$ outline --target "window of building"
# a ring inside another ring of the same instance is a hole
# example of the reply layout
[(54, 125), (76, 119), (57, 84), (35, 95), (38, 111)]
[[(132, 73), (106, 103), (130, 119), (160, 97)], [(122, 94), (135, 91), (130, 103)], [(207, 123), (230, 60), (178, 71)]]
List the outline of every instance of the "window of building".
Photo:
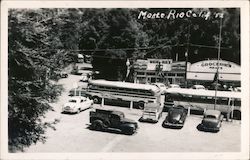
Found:
[(162, 61), (163, 64), (170, 64), (170, 61)]
[(150, 63), (159, 63), (159, 61), (154, 60), (150, 60)]
[(177, 73), (177, 76), (180, 77), (184, 77), (184, 73)]
[(142, 72), (137, 72), (137, 75), (144, 75), (146, 73)]
[(168, 73), (168, 76), (175, 76), (175, 74), (173, 73)]
[(155, 72), (148, 72), (147, 75), (155, 75)]

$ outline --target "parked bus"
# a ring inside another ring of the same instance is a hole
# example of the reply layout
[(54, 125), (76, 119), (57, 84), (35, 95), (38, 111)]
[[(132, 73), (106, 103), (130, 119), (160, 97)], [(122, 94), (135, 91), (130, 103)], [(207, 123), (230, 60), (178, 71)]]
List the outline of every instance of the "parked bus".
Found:
[(111, 99), (115, 100), (128, 101), (132, 103), (134, 102), (138, 102), (140, 108), (144, 108), (144, 103), (156, 103), (160, 102), (160, 97), (161, 95), (160, 88), (154, 85), (146, 84), (140, 84), (124, 82), (115, 81), (97, 80), (90, 80), (87, 89), (87, 94), (92, 97), (95, 103), (99, 102), (102, 99)]
[(167, 107), (173, 105), (177, 105), (175, 106), (181, 105), (185, 107), (186, 108), (190, 107), (191, 110), (200, 110), (215, 109), (221, 111), (222, 113), (231, 114), (231, 117), (232, 116), (237, 119), (241, 119), (241, 101), (240, 92), (221, 91), (217, 91), (216, 98), (217, 96), (216, 105), (215, 104), (215, 90), (198, 90), (194, 89), (174, 88), (169, 88), (168, 90), (167, 88), (167, 92), (165, 95), (165, 106)]

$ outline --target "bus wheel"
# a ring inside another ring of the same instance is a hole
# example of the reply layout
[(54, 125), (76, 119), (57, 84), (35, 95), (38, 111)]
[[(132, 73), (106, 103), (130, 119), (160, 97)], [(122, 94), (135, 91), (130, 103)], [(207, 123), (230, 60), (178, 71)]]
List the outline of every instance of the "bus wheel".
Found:
[(98, 97), (93, 97), (94, 104), (95, 102), (96, 104), (100, 102), (100, 98)]
[(138, 104), (140, 110), (141, 108), (143, 111), (144, 107), (144, 102), (139, 102), (139, 106)]

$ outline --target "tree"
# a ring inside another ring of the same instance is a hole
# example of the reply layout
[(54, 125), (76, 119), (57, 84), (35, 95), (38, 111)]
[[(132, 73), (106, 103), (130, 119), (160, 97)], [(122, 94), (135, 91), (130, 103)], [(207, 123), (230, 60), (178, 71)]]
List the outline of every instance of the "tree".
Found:
[[(93, 52), (93, 59), (92, 64), (94, 69), (100, 71), (100, 76), (106, 79), (121, 80), (125, 76), (126, 72), (123, 71), (126, 70), (126, 58), (132, 57), (137, 58), (137, 54), (140, 54), (140, 51), (136, 48), (143, 47), (147, 47), (148, 43), (147, 38), (147, 34), (142, 31), (141, 30), (142, 25), (137, 22), (136, 20), (132, 19), (131, 14), (129, 9), (98, 9), (100, 10), (93, 9), (87, 14), (88, 18), (88, 26), (87, 26), (81, 41), (81, 49), (87, 49), (97, 50)], [(116, 78), (110, 75), (110, 68), (107, 66), (112, 66), (112, 72), (117, 76)], [(114, 63), (113, 59), (117, 58), (120, 63), (115, 63)], [(124, 59), (119, 58), (118, 54), (123, 54), (119, 57), (124, 57)], [(131, 49), (125, 49), (129, 47)], [(123, 63), (122, 65), (119, 64)]]
[(23, 150), (23, 148), (39, 141), (45, 141), (46, 137), (44, 136), (45, 130), (48, 127), (55, 129), (53, 125), (58, 122), (57, 120), (50, 122), (43, 122), (42, 118), (47, 111), (51, 111), (53, 109), (48, 102), (55, 99), (60, 93), (62, 89), (60, 86), (53, 84), (49, 81), (48, 71), (55, 68), (57, 63), (57, 60), (53, 58), (59, 52), (51, 50), (54, 46), (54, 40), (50, 42), (50, 36), (53, 30), (50, 25), (51, 19), (51, 12), (48, 10), (36, 9), (38, 10), (21, 10), (17, 9), (9, 11), (9, 29), (8, 42), (9, 46), (8, 61), (8, 117), (9, 149), (12, 153), (17, 150)]

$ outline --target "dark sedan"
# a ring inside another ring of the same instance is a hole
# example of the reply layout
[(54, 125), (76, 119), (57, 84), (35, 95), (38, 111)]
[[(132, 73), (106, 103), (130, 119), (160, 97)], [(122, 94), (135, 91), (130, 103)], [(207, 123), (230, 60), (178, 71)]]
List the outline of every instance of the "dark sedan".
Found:
[(182, 106), (176, 106), (178, 107), (173, 107), (169, 109), (168, 114), (165, 119), (162, 125), (163, 127), (174, 128), (182, 128), (184, 125), (186, 118), (187, 114), (187, 110)]
[(220, 129), (223, 118), (223, 116), (220, 111), (216, 110), (207, 110), (204, 114), (204, 115), (203, 119), (201, 123), (198, 127), (199, 130), (207, 131), (218, 132)]

